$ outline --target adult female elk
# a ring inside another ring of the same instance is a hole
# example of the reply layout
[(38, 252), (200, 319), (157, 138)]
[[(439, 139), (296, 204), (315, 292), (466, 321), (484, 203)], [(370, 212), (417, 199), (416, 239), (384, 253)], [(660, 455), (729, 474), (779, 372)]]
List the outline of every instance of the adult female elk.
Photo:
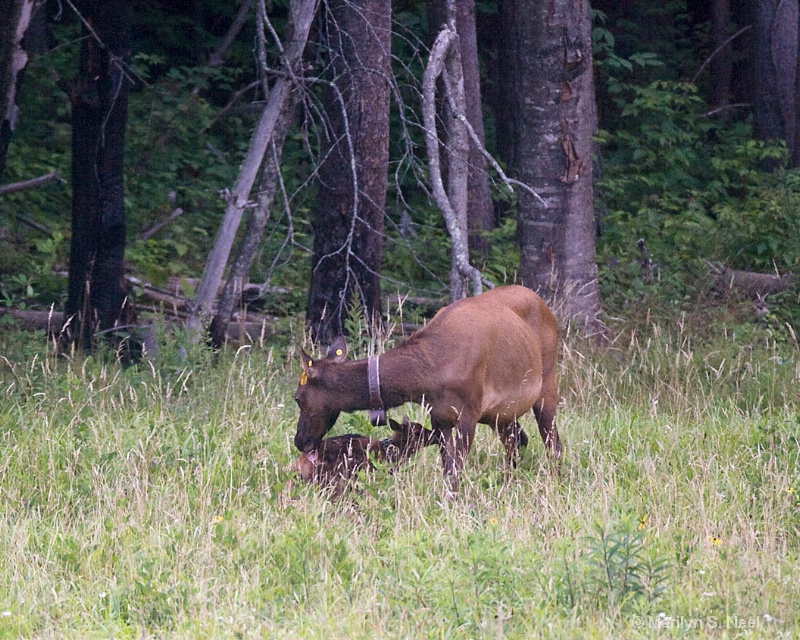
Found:
[(453, 491), (457, 491), (459, 476), (473, 441), (476, 423), (480, 422), (494, 427), (505, 446), (509, 462), (515, 462), (519, 446), (527, 444), (527, 437), (516, 420), (533, 407), (544, 443), (557, 460), (562, 449), (555, 422), (558, 399), (557, 373), (558, 327), (556, 319), (540, 297), (525, 287), (512, 285), (492, 289), (476, 297), (459, 300), (440, 310), (430, 322), (397, 347), (366, 360), (346, 361), (347, 349), (343, 336), (335, 339), (325, 359), (315, 361), (303, 351), (301, 376), (295, 399), (301, 409), (294, 444), (302, 452), (312, 452), (334, 424), (340, 412), (371, 409), (373, 421), (382, 421), (384, 409), (410, 402), (423, 403), (429, 407), (433, 429), (440, 433), (442, 459), (445, 473)]

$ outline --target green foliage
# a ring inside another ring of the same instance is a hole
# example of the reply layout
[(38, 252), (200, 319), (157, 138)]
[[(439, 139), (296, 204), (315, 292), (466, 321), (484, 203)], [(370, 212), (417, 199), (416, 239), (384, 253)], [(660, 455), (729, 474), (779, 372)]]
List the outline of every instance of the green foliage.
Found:
[[(248, 125), (237, 118), (217, 119), (219, 108), (210, 102), (207, 96), (211, 89), (230, 88), (241, 74), (237, 69), (171, 68), (147, 89), (132, 96), (129, 117), (129, 140), (126, 150), (128, 175), (146, 176), (146, 180), (128, 180), (126, 201), (131, 241), (128, 248), (128, 258), (138, 273), (156, 284), (162, 284), (168, 276), (196, 274), (202, 267), (209, 241), (214, 235), (225, 206), (218, 193), (235, 181), (239, 159), (244, 152), (249, 138)], [(142, 241), (137, 236), (164, 218), (178, 206), (186, 212), (148, 241)], [(135, 65), (141, 76), (156, 75), (152, 69), (160, 63), (154, 56), (136, 56)]]
[(387, 230), (384, 261), (384, 273), (391, 274), (392, 284), (412, 283), (414, 289), (426, 291), (441, 291), (449, 286), (450, 256), (450, 239), (444, 227), (441, 212), (429, 202), (419, 198), (412, 210), (402, 206), (398, 214), (390, 214), (391, 224)]
[(354, 289), (352, 296), (348, 304), (347, 314), (344, 320), (344, 327), (348, 340), (348, 346), (350, 353), (350, 357), (357, 359), (363, 358), (368, 355), (368, 348), (370, 341), (371, 328), (369, 325), (369, 321), (366, 316), (366, 311), (358, 289)]
[[(800, 220), (796, 214), (800, 203), (800, 175), (795, 171), (780, 171), (763, 177), (761, 188), (749, 190), (741, 201), (722, 202), (713, 209), (720, 229), (721, 251), (731, 267), (766, 272), (774, 271), (800, 273)], [(751, 141), (748, 146), (757, 144)]]
[(616, 49), (616, 38), (612, 31), (605, 27), (608, 17), (603, 11), (593, 10), (593, 20), (594, 24), (591, 35), (592, 41), (593, 58), (607, 76), (608, 82), (613, 86), (609, 89), (612, 94), (618, 92), (620, 87), (618, 73), (634, 72), (635, 65), (642, 68), (655, 67), (664, 67), (663, 63), (657, 54), (648, 51), (634, 52), (628, 57), (619, 56)]
[(668, 588), (668, 561), (664, 558), (651, 556), (645, 542), (644, 522), (634, 524), (627, 522), (619, 530), (609, 529), (601, 523), (596, 523), (593, 533), (586, 540), (588, 552), (587, 560), (591, 569), (590, 580), (597, 592), (605, 594), (611, 604), (630, 605), (638, 597), (656, 598)]
[(497, 284), (510, 284), (516, 282), (520, 261), (520, 252), (517, 237), (517, 223), (515, 218), (506, 218), (493, 230), (486, 234), (489, 247), (489, 255), (483, 270), (485, 276), (491, 281)]
[[(778, 233), (771, 244), (765, 239), (779, 227), (796, 224), (789, 220), (792, 200), (791, 190), (796, 181), (763, 172), (758, 166), (769, 160), (785, 160), (785, 147), (750, 140), (748, 127), (724, 127), (704, 114), (706, 106), (691, 84), (658, 81), (644, 87), (630, 87), (631, 99), (621, 112), (626, 126), (613, 136), (605, 132), (600, 135), (607, 167), (598, 188), (604, 214), (598, 252), (607, 297), (620, 302), (620, 297), (640, 298), (646, 286), (639, 263), (643, 257), (636, 240), (644, 239), (655, 263), (659, 294), (674, 299), (694, 294), (707, 284), (697, 275), (707, 271), (706, 262), (712, 259), (756, 270), (777, 259), (785, 267), (794, 263), (798, 250), (781, 241)], [(774, 215), (777, 219), (765, 225), (768, 215)], [(760, 260), (748, 260), (744, 258), (760, 254)], [(765, 200), (773, 205), (765, 210)]]
[(37, 239), (25, 251), (21, 251), (16, 243), (0, 240), (0, 300), (0, 304), (24, 309), (31, 304), (35, 305), (61, 299), (64, 295), (63, 289), (64, 279), (56, 274), (56, 270), (62, 268), (66, 263), (67, 246), (64, 238), (60, 232), (55, 232), (50, 236)]

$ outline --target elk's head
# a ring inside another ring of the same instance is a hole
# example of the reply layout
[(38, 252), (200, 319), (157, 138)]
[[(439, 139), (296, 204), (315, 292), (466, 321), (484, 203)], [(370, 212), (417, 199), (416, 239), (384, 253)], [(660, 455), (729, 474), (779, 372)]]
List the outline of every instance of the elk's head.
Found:
[(319, 360), (313, 359), (301, 348), (302, 368), (299, 384), (295, 396), (300, 412), (294, 444), (302, 452), (310, 452), (316, 448), (324, 436), (334, 425), (341, 410), (341, 392), (331, 383), (331, 369), (347, 359), (347, 346), (343, 336), (338, 336), (331, 345), (326, 358)]

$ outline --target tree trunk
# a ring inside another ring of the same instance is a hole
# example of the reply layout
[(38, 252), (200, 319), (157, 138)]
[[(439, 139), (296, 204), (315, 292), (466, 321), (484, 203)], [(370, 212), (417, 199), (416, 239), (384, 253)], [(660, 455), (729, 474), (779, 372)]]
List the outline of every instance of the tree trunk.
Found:
[(307, 316), (314, 340), (328, 341), (343, 331), (348, 307), (356, 294), (369, 322), (380, 322), (381, 308), (380, 279), (384, 209), (387, 188), (390, 96), (391, 6), (389, 0), (330, 0), (326, 17), (324, 43), (330, 53), (331, 84), (326, 89), (327, 116), (329, 121), (319, 174), (319, 192), (314, 222), (314, 250)]
[(72, 113), (72, 226), (68, 294), (65, 311), (65, 337), (83, 348), (90, 348), (95, 330), (107, 331), (122, 322), (126, 294), (123, 284), (123, 262), (126, 234), (123, 172), (129, 81), (122, 66), (129, 57), (130, 20), (127, 5), (107, 0), (87, 0), (78, 4), (78, 9), (94, 33), (85, 29), (81, 47), (79, 76), (71, 95)]
[(711, 51), (714, 56), (709, 69), (709, 103), (716, 108), (725, 107), (730, 104), (732, 92), (731, 88), (733, 64), (733, 43), (726, 43), (730, 36), (731, 16), (730, 0), (713, 0), (711, 23)]
[[(455, 1), (456, 27), (459, 37), (461, 63), (463, 72), (466, 116), (481, 143), (485, 148), (485, 135), (483, 118), (480, 76), (480, 64), (478, 54), (474, 0)], [(473, 260), (486, 257), (488, 243), (485, 234), (495, 228), (495, 217), (485, 157), (476, 146), (472, 143), (469, 147), (468, 166), (468, 208), (469, 250)]]
[(795, 102), (795, 85), (797, 74), (798, 40), (798, 0), (756, 0), (755, 47), (754, 56), (755, 72), (754, 125), (756, 136), (763, 140), (785, 140), (792, 158), (795, 154), (795, 132), (797, 116)]
[(16, 95), (21, 84), (23, 72), (29, 58), (22, 45), (22, 41), (34, 13), (39, 9), (43, 0), (0, 0), (0, 33), (0, 180), (4, 173), (7, 152), (11, 136), (18, 120), (18, 109), (16, 105)]
[(515, 75), (512, 68), (516, 53), (515, 39), (516, 35), (515, 18), (517, 11), (516, 0), (502, 0), (499, 4), (499, 15), (498, 20), (500, 27), (496, 32), (497, 43), (492, 76), (494, 89), (489, 96), (496, 123), (495, 128), (497, 155), (506, 166), (513, 167), (517, 166), (516, 155), (518, 137), (516, 129), (517, 124), (514, 97), (516, 89)]
[(600, 302), (595, 255), (595, 234), (592, 175), (592, 137), (597, 126), (592, 64), (590, 7), (587, 0), (518, 0), (514, 5), (512, 42), (515, 46), (509, 64), (513, 77), (515, 117), (518, 140), (515, 156), (518, 179), (534, 188), (542, 200), (522, 191), (519, 198), (519, 218), (521, 249), (521, 281), (556, 304), (562, 318), (585, 324), (590, 334), (600, 329)]

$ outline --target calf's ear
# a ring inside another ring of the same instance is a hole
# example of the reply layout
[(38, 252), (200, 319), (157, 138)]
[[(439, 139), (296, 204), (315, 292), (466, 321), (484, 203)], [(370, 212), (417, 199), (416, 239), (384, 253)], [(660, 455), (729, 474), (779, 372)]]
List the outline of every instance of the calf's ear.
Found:
[(347, 344), (344, 336), (341, 334), (335, 338), (331, 344), (327, 353), (327, 358), (332, 360), (335, 362), (344, 362), (347, 357)]
[(389, 418), (389, 424), (392, 431), (397, 432), (402, 432), (403, 428), (402, 425), (395, 420), (391, 418)]

